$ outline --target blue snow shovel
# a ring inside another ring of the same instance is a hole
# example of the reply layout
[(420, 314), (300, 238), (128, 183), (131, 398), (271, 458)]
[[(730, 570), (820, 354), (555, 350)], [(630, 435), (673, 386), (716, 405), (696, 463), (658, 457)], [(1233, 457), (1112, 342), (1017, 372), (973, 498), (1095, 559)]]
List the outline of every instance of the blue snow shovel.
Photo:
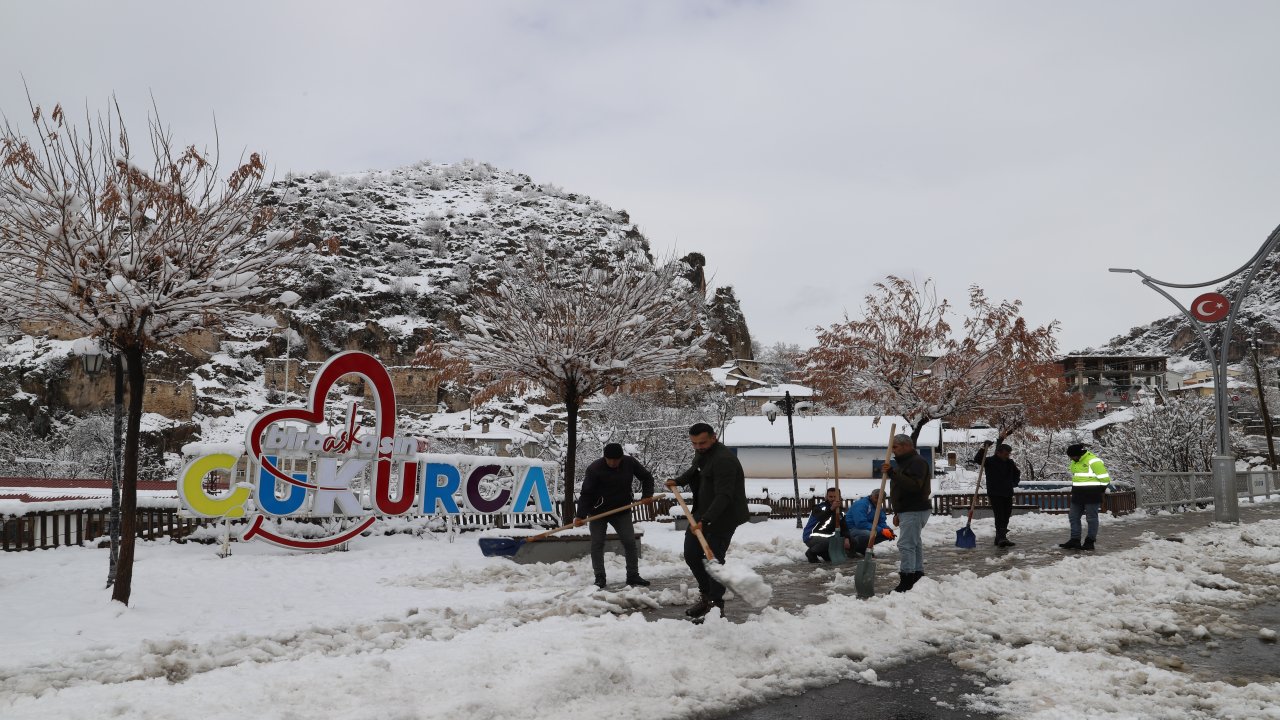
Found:
[[(480, 550), (485, 557), (514, 557), (525, 544), (537, 541), (559, 532), (575, 527), (574, 522), (525, 538), (497, 537), (482, 537), (478, 539)], [(629, 510), (635, 507), (652, 503), (664, 493), (660, 493), (630, 504), (588, 517), (583, 520), (583, 524), (610, 516), (623, 511)]]
[(956, 548), (971, 549), (976, 547), (976, 536), (971, 527), (976, 501), (981, 485), (982, 475), (985, 468), (985, 446), (979, 454), (979, 470), (975, 487), (975, 491), (972, 497), (967, 519), (966, 526), (956, 531)]

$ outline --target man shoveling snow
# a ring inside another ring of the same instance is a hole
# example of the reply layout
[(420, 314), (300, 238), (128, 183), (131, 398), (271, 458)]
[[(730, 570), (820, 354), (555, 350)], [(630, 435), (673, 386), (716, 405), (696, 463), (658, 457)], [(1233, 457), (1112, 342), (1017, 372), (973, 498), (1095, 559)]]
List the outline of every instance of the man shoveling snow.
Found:
[[(718, 440), (713, 428), (706, 423), (697, 423), (689, 429), (690, 442), (696, 453), (691, 467), (678, 477), (667, 481), (666, 486), (679, 493), (678, 486), (691, 486), (693, 498), (693, 511), (685, 510), (689, 515), (689, 523), (684, 542), (684, 557), (697, 582), (701, 596), (698, 602), (686, 610), (686, 615), (699, 620), (714, 608), (724, 609), (724, 597), (727, 585), (750, 604), (760, 606), (767, 604), (772, 590), (752, 569), (739, 565), (724, 567), (715, 562), (723, 563), (735, 530), (749, 519), (743, 468), (734, 454)], [(677, 498), (684, 507), (683, 499), (677, 493)]]

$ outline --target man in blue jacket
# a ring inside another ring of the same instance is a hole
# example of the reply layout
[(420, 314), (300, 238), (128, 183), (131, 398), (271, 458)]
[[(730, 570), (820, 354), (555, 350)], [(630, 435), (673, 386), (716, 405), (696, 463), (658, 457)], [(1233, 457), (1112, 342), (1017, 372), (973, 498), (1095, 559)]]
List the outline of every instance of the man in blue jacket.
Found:
[[(869, 495), (859, 499), (850, 507), (845, 517), (846, 523), (850, 530), (853, 549), (859, 555), (864, 554), (873, 533), (872, 525), (880, 495), (880, 488), (875, 488)], [(886, 508), (880, 507), (880, 516), (875, 529), (876, 543), (894, 539), (895, 535), (888, 523)]]

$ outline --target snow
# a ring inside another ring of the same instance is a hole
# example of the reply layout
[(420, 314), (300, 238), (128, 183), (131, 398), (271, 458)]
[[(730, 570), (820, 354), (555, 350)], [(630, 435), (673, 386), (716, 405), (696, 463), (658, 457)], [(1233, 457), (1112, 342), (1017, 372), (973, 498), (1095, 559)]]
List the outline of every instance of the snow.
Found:
[[(643, 609), (688, 604), (694, 596), (680, 551), (683, 535), (664, 524), (645, 523), (645, 576), (668, 580), (666, 588), (592, 588), (589, 560), (525, 566), (480, 554), (473, 534), (362, 537), (345, 552), (302, 555), (255, 543), (234, 545), (232, 557), (220, 559), (214, 546), (162, 542), (139, 544), (132, 606), (112, 604), (102, 587), (107, 552), (86, 547), (7, 554), (0, 566), (0, 605), (6, 651), (0, 662), (0, 716), (8, 718), (234, 718), (679, 718), (721, 716), (774, 697), (844, 680), (878, 683), (878, 670), (940, 652), (985, 679), (983, 692), (969, 697), (975, 708), (1022, 718), (1280, 717), (1280, 688), (1275, 683), (1203, 681), (1178, 670), (1176, 662), (1145, 663), (1120, 653), (1122, 646), (1218, 636), (1224, 623), (1198, 613), (1204, 607), (1237, 607), (1267, 599), (1280, 574), (1280, 520), (1210, 528), (1193, 519), (1179, 544), (1150, 536), (1136, 548), (1022, 567), (1015, 561), (988, 575), (926, 576), (909, 594), (854, 598), (852, 572), (833, 575), (829, 601), (788, 612), (773, 606), (734, 624), (713, 613), (701, 627), (673, 619), (646, 620)], [(752, 569), (783, 565), (809, 570), (790, 519), (740, 527), (728, 558)], [(951, 544), (960, 521), (935, 516), (925, 528), (926, 550)], [(1064, 526), (1062, 516), (1016, 516), (1018, 530)], [(1251, 573), (1252, 582), (1225, 582), (1228, 565)], [(622, 577), (622, 558), (609, 554), (610, 578)]]

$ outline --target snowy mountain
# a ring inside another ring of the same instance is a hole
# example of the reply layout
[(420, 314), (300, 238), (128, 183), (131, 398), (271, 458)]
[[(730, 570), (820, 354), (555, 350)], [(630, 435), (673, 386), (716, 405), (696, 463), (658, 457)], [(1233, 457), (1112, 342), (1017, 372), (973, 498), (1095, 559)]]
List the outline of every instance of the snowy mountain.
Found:
[[(157, 349), (148, 360), (149, 382), (170, 384), (155, 395), (175, 398), (163, 413), (169, 417), (192, 416), (191, 423), (153, 422), (169, 436), (170, 446), (195, 437), (231, 435), (247, 414), (265, 407), (264, 373), (286, 355), (298, 361), (321, 361), (345, 349), (360, 349), (378, 356), (387, 366), (407, 366), (427, 338), (444, 343), (456, 338), (474, 293), (497, 286), (500, 261), (536, 243), (544, 245), (552, 256), (577, 259), (604, 270), (632, 272), (669, 259), (652, 257), (649, 243), (625, 210), (615, 210), (589, 197), (482, 163), (467, 161), (455, 164), (422, 163), (400, 169), (340, 175), (290, 176), (269, 186), (263, 203), (275, 207), (277, 226), (298, 228), (300, 241), (319, 248), (302, 267), (285, 271), (271, 281), (279, 301), (262, 305), (248, 321), (207, 333), (198, 333), (181, 347)], [(88, 378), (70, 355), (71, 337), (60, 336), (57, 328), (25, 327), (10, 335), (0, 354), (0, 416), (18, 424), (44, 425), (68, 414), (110, 408), (110, 382), (104, 377)], [(750, 357), (751, 339), (732, 288), (721, 287), (706, 295), (702, 256), (695, 253), (679, 259), (689, 295), (711, 336), (704, 364), (711, 368), (734, 357)]]
[[(1228, 356), (1232, 362), (1241, 360), (1248, 346), (1249, 328), (1255, 329), (1260, 343), (1260, 352), (1270, 357), (1280, 357), (1280, 305), (1280, 250), (1268, 257), (1254, 279), (1238, 315)], [(1207, 360), (1203, 344), (1186, 317), (1178, 313), (1132, 329), (1127, 335), (1115, 337), (1101, 348), (1102, 352), (1118, 354), (1181, 356), (1201, 363)], [(1232, 299), (1243, 281), (1243, 276), (1237, 276), (1214, 290)]]

